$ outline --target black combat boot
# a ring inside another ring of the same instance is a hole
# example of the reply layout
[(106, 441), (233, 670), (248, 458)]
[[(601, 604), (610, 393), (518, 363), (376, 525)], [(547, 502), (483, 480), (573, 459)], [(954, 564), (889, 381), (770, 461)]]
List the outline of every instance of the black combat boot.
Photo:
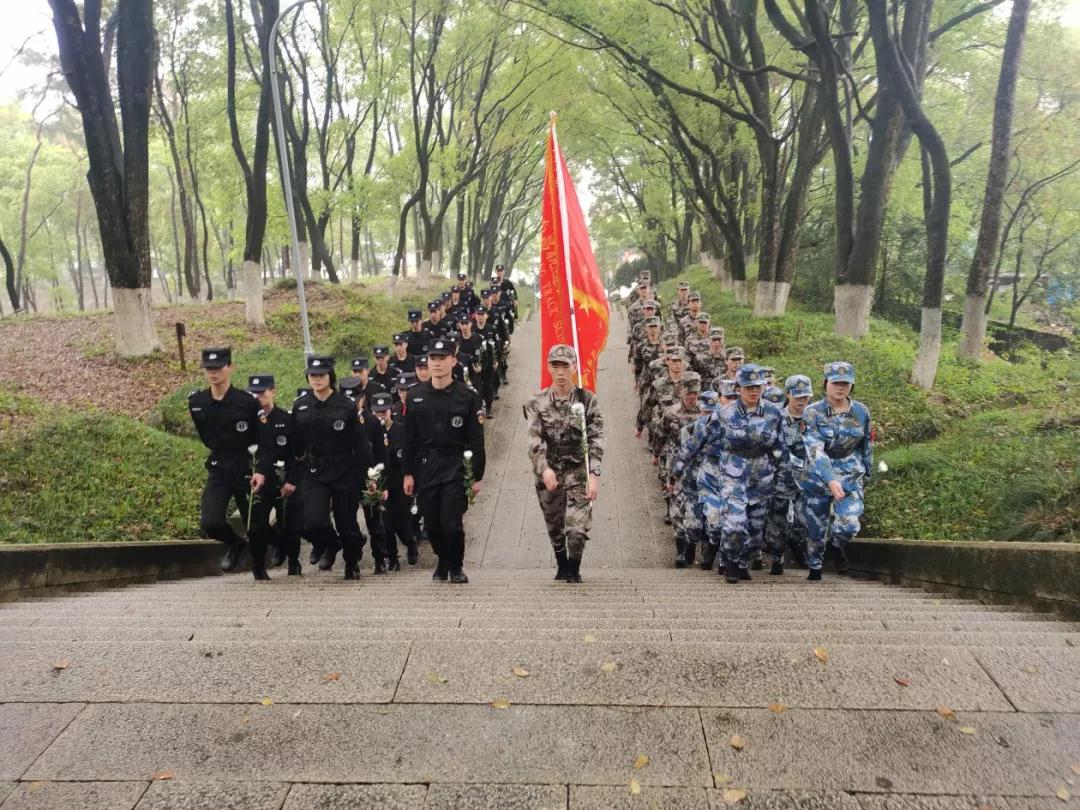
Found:
[(738, 568), (738, 579), (741, 581), (750, 581), (752, 578), (750, 574), (750, 569), (741, 567)]
[(568, 567), (567, 571), (566, 582), (571, 583), (578, 584), (582, 583), (582, 579), (580, 575), (581, 558), (576, 559), (570, 558), (568, 561)]
[(290, 576), (301, 576), (302, 572), (301, 565), (298, 558), (294, 560), (289, 560), (287, 575)]
[(319, 569), (323, 571), (328, 571), (332, 569), (336, 561), (337, 550), (325, 550), (318, 562)]
[(401, 572), (401, 565), (399, 557), (394, 557), (389, 560), (387, 567), (388, 572)]
[(763, 561), (761, 556), (756, 556), (752, 562), (752, 570), (758, 571), (763, 570)]
[(309, 556), (309, 564), (314, 565), (318, 564), (322, 556), (322, 551), (316, 546), (312, 544), (311, 550)]
[(700, 565), (701, 570), (711, 570), (715, 563), (719, 547), (707, 541), (703, 543), (701, 560)]
[(470, 581), (464, 572), (461, 567), (455, 567), (450, 570), (449, 575), (449, 582), (453, 584), (466, 584)]
[(788, 540), (787, 547), (790, 561), (793, 567), (804, 569), (807, 568), (805, 545), (793, 540)]
[(285, 561), (287, 556), (285, 551), (278, 546), (271, 546), (271, 558), (267, 566), (269, 568), (275, 568), (281, 566)]
[(691, 566), (695, 563), (696, 549), (697, 545), (695, 541), (689, 538), (686, 540), (685, 553), (686, 566)]
[(676, 538), (677, 554), (675, 560), (675, 567), (680, 569), (687, 567), (686, 552), (687, 540), (683, 537), (677, 536)]
[(819, 568), (815, 569), (810, 569), (807, 578), (808, 581), (822, 581), (822, 570)]
[(361, 577), (360, 567), (358, 562), (352, 562), (345, 565), (344, 578), (346, 580), (359, 580)]
[(220, 567), (223, 572), (230, 572), (235, 569), (247, 547), (247, 542), (240, 541), (235, 543), (228, 545), (220, 563)]
[(419, 558), (419, 550), (415, 541), (411, 541), (406, 544), (407, 554), (407, 560), (410, 565), (417, 565)]
[(432, 576), (433, 581), (448, 581), (449, 577), (449, 569), (440, 559)]
[(775, 559), (772, 563), (769, 574), (775, 576), (779, 576), (783, 575), (784, 571), (784, 565), (781, 559)]
[(565, 548), (554, 552), (557, 564), (557, 569), (554, 581), (566, 581), (568, 574), (568, 557)]
[(269, 581), (270, 579), (269, 575), (264, 567), (254, 567), (253, 570), (253, 576), (255, 580), (260, 581)]
[(380, 558), (376, 558), (373, 562), (373, 575), (385, 575), (388, 570), (387, 560)]
[(737, 561), (731, 558), (725, 558), (723, 562), (724, 574), (725, 581), (732, 584), (737, 584), (740, 578)]
[(849, 563), (845, 548), (841, 546), (835, 546), (834, 558), (837, 572), (841, 574), (847, 574), (850, 566)]

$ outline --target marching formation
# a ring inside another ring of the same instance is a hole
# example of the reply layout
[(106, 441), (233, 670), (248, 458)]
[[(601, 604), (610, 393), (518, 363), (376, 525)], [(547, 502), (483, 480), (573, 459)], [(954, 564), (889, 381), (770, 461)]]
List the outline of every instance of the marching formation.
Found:
[(789, 375), (780, 387), (774, 368), (748, 362), (742, 347), (726, 345), (725, 330), (701, 310), (701, 297), (683, 282), (665, 317), (646, 272), (630, 297), (628, 344), (640, 406), (636, 420), (636, 437), (646, 436), (668, 508), (667, 521), (675, 530), (677, 567), (693, 565), (699, 554), (701, 569), (716, 568), (729, 584), (751, 579), (750, 569), (762, 569), (766, 549), (771, 559), (770, 575), (783, 575), (786, 562), (809, 568), (808, 580), (820, 580), (826, 556), (833, 559), (839, 572), (847, 571), (846, 545), (858, 534), (864, 491), (872, 473), (872, 433), (868, 408), (852, 397), (856, 373), (851, 363), (837, 360), (823, 365), (823, 397), (813, 402), (813, 381), (804, 374)]
[[(289, 411), (279, 406), (275, 378), (269, 374), (250, 375), (246, 391), (233, 386), (231, 348), (204, 348), (200, 362), (209, 387), (190, 393), (187, 407), (200, 438), (209, 451), (199, 520), (204, 535), (226, 544), (221, 570), (233, 571), (249, 547), (255, 580), (269, 580), (267, 569), (286, 563), (288, 575), (301, 576), (300, 537), (312, 544), (309, 562), (328, 572), (342, 554), (345, 579), (359, 579), (363, 548), (370, 538), (374, 575), (401, 570), (399, 547), (403, 547), (410, 566), (419, 563), (418, 539), (428, 539), (439, 560), (432, 579), (465, 584), (463, 515), (478, 492), (485, 471), (484, 427), (507, 376), (517, 309), (517, 291), (499, 264), (489, 286), (477, 293), (461, 273), (455, 286), (428, 304), (427, 320), (419, 310), (408, 311), (409, 329), (393, 336), (392, 345), (374, 345), (371, 355), (351, 358), (348, 376), (338, 379), (336, 357), (309, 355), (305, 369), (307, 387), (299, 389)], [(228, 521), (230, 501), (235, 502), (246, 528), (246, 540)]]

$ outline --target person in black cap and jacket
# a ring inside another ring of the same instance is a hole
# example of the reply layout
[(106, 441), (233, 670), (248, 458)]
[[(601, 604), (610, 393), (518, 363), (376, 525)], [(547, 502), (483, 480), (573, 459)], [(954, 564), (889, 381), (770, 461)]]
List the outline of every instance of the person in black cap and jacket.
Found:
[[(383, 430), (381, 424), (371, 412), (367, 395), (357, 377), (350, 377), (339, 381), (339, 390), (356, 403), (356, 418), (367, 437), (372, 452), (371, 467), (380, 464), (385, 465), (385, 451)], [(362, 509), (371, 543), (371, 550), (374, 565), (373, 572), (376, 576), (384, 574), (391, 568), (389, 556), (386, 552), (382, 518), (379, 509), (362, 502), (364, 490), (369, 486), (368, 466), (356, 469), (356, 490), (358, 501), (362, 503)], [(372, 382), (368, 388), (378, 385)], [(365, 540), (361, 534), (361, 544)], [(378, 393), (373, 389), (372, 396)]]
[(388, 496), (382, 515), (383, 519), (387, 553), (390, 560), (391, 570), (401, 570), (397, 546), (399, 540), (406, 548), (407, 558), (409, 565), (417, 565), (419, 552), (414, 533), (411, 511), (412, 498), (406, 496), (403, 491), (404, 415), (394, 411), (394, 397), (388, 394), (378, 394), (373, 400), (372, 411), (382, 425), (385, 450), (385, 478)]
[(468, 506), (466, 490), (466, 468), (471, 466), (472, 492), (477, 493), (485, 471), (483, 423), (484, 419), (483, 405), (479, 396), (473, 389), (453, 380), (453, 347), (448, 341), (436, 340), (429, 348), (428, 353), (431, 381), (411, 388), (406, 401), (403, 465), (403, 491), (408, 498), (415, 494), (431, 542), (439, 560), (432, 579), (462, 584), (469, 581), (463, 570), (464, 546), (463, 516)]
[[(253, 527), (250, 540), (255, 579), (270, 579), (262, 563), (267, 545), (273, 546), (273, 556), (269, 567), (276, 567), (288, 558), (288, 576), (302, 575), (299, 559), (302, 519), (302, 499), (298, 491), (299, 471), (291, 434), (291, 414), (275, 404), (275, 380), (272, 375), (261, 374), (249, 377), (248, 390), (257, 400), (259, 407), (259, 448), (258, 455), (261, 468), (266, 470), (266, 482), (262, 489), (262, 496), (253, 507)], [(276, 512), (276, 524), (272, 529), (268, 521), (271, 509)], [(288, 483), (290, 478), (298, 483)]]
[(325, 356), (311, 356), (305, 372), (313, 392), (294, 402), (291, 419), (296, 455), (300, 459), (304, 476), (304, 536), (325, 550), (319, 566), (323, 570), (331, 570), (338, 548), (343, 552), (346, 579), (360, 578), (359, 557), (363, 542), (357, 521), (358, 503), (356, 481), (356, 469), (365, 470), (373, 464), (372, 450), (367, 435), (358, 421), (354, 401), (335, 390), (334, 358)]
[(188, 398), (188, 409), (200, 439), (211, 452), (205, 463), (208, 475), (202, 495), (200, 510), (200, 528), (205, 535), (226, 544), (226, 551), (221, 562), (221, 570), (228, 572), (234, 570), (246, 546), (244, 539), (237, 535), (227, 521), (229, 500), (234, 500), (241, 514), (247, 516), (249, 495), (259, 490), (265, 482), (265, 472), (253, 471), (254, 457), (249, 449), (254, 447), (257, 455), (259, 427), (259, 405), (251, 395), (231, 385), (232, 364), (231, 347), (202, 349), (201, 364), (209, 388), (191, 392)]
[(415, 357), (409, 354), (408, 349), (409, 337), (409, 333), (398, 333), (393, 336), (394, 348), (394, 353), (389, 362), (389, 367), (396, 377), (406, 373), (412, 373), (415, 368)]
[(395, 372), (391, 369), (389, 364), (390, 352), (389, 347), (385, 345), (375, 345), (372, 352), (375, 360), (375, 368), (370, 373), (370, 380), (379, 385), (382, 390), (391, 391), (395, 376)]

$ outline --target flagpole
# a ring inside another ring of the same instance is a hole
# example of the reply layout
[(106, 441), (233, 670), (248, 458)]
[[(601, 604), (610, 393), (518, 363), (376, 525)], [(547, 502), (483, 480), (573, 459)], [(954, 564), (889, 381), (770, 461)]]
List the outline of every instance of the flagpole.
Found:
[(551, 134), (553, 139), (557, 189), (560, 209), (560, 222), (567, 290), (569, 299), (569, 309), (574, 352), (577, 358), (578, 382), (582, 382), (582, 359), (580, 355), (573, 284), (570, 260), (570, 245), (565, 190), (562, 174), (563, 161), (556, 132), (556, 113), (551, 112)]

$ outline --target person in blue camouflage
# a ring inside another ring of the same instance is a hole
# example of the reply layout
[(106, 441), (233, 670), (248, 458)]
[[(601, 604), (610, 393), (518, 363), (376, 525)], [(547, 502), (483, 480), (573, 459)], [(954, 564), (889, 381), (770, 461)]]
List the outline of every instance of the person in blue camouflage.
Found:
[(772, 558), (771, 575), (783, 575), (785, 551), (794, 563), (805, 566), (806, 529), (798, 506), (798, 487), (795, 475), (803, 469), (806, 456), (803, 440), (805, 425), (803, 416), (812, 395), (812, 384), (810, 378), (804, 375), (792, 375), (786, 379), (783, 390), (786, 397), (782, 430), (787, 452), (787, 461), (777, 471), (775, 491), (770, 502), (766, 525), (766, 543)]
[(854, 538), (860, 528), (859, 519), (863, 512), (863, 491), (870, 478), (872, 467), (872, 443), (870, 413), (865, 405), (851, 398), (855, 377), (853, 364), (835, 360), (824, 366), (825, 396), (807, 408), (804, 415), (803, 441), (806, 453), (806, 464), (797, 479), (800, 490), (801, 511), (808, 533), (807, 561), (810, 571), (808, 579), (820, 581), (827, 536), (831, 536), (831, 548), (839, 573), (847, 570), (846, 544)]
[[(677, 488), (671, 485), (679, 515), (678, 527), (682, 530), (683, 541), (679, 555), (676, 559), (676, 567), (683, 568), (694, 564), (697, 548), (702, 547), (704, 553), (705, 535), (705, 524), (704, 501), (699, 492), (698, 479), (701, 455), (691, 458), (683, 473), (681, 486)], [(679, 447), (685, 446), (697, 422), (705, 422), (718, 405), (719, 397), (717, 391), (707, 390), (699, 395), (698, 404), (701, 414), (697, 419), (683, 426), (680, 431)], [(678, 456), (678, 452), (671, 454), (669, 471), (674, 468)]]
[(673, 470), (676, 477), (681, 476), (691, 458), (699, 454), (705, 455), (699, 477), (706, 500), (707, 530), (713, 542), (717, 518), (721, 521), (720, 541), (726, 580), (731, 583), (750, 579), (749, 567), (757, 549), (762, 545), (766, 511), (773, 492), (777, 463), (783, 463), (786, 452), (781, 430), (783, 417), (779, 407), (761, 400), (766, 377), (758, 365), (748, 364), (740, 367), (737, 380), (741, 397), (732, 404), (716, 410), (704, 424), (695, 427)]

